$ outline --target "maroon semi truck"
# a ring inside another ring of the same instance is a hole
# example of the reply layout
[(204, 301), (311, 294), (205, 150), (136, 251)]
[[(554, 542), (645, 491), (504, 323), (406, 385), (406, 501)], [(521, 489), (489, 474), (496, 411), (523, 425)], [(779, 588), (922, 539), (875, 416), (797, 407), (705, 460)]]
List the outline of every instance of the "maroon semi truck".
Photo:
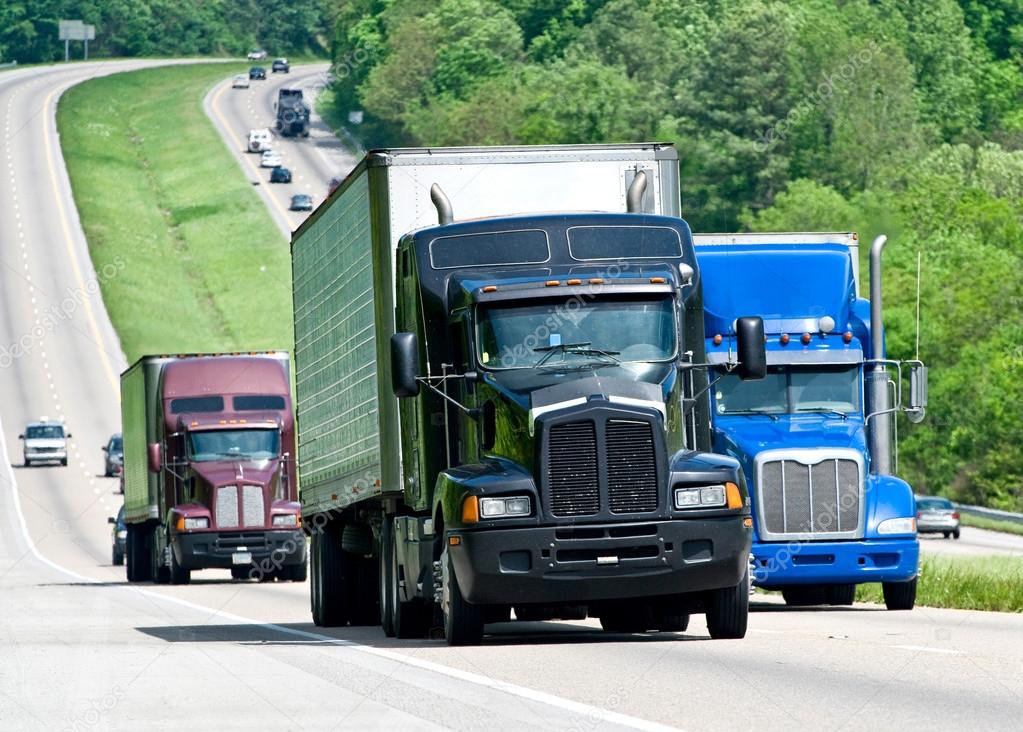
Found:
[(235, 578), (306, 580), (306, 543), (302, 532), (295, 471), (295, 437), (288, 354), (282, 351), (242, 354), (206, 354), (142, 357), (121, 375), (127, 574), (129, 582), (187, 583), (193, 569), (227, 568)]

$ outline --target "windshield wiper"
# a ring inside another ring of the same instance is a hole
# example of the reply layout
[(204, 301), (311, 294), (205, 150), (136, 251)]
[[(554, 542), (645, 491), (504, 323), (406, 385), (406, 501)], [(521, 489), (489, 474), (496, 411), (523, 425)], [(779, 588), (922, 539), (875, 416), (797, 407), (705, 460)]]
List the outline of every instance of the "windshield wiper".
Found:
[(728, 411), (723, 414), (728, 415), (742, 415), (747, 416), (754, 415), (767, 416), (773, 421), (778, 421), (779, 418), (776, 413), (768, 411), (765, 409), (750, 409), (748, 410), (744, 410)]
[(616, 364), (622, 363), (616, 356), (621, 352), (599, 349), (590, 347), (590, 342), (578, 342), (580, 343), (560, 344), (533, 348), (534, 352), (541, 352), (545, 354), (533, 367), (538, 368), (546, 364), (554, 354), (559, 353), (563, 355), (568, 354), (586, 356), (591, 356), (604, 357)]
[(835, 409), (821, 408), (807, 408), (803, 409), (796, 409), (795, 413), (814, 413), (838, 415), (844, 421), (848, 420), (848, 414)]

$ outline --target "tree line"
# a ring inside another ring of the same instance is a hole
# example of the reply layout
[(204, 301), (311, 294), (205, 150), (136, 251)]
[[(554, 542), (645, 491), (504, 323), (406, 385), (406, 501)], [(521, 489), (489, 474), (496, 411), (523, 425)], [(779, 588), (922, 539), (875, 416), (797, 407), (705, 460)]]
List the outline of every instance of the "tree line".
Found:
[[(257, 46), (265, 46), (271, 54), (327, 54), (333, 19), (330, 0), (79, 0), (4, 0), (0, 5), (0, 62), (34, 63), (63, 60), (65, 44), (58, 39), (58, 21), (62, 19), (81, 20), (96, 27), (96, 38), (89, 45), (90, 57), (240, 55)], [(81, 59), (81, 43), (73, 43), (73, 55)]]
[(920, 356), (931, 366), (930, 413), (921, 426), (900, 421), (900, 471), (919, 492), (1023, 511), (1023, 55), (1023, 0), (701, 0), (439, 0), (351, 0), (338, 7), (332, 43), (335, 117), (360, 109), (366, 114), (358, 132), (366, 146), (575, 143), (665, 140), (677, 143), (682, 165), (683, 213), (696, 231), (767, 230), (858, 230), (865, 241), (881, 231), (889, 235), (885, 289), (889, 355), (900, 359), (916, 356), (916, 283), (918, 252), (922, 269)]

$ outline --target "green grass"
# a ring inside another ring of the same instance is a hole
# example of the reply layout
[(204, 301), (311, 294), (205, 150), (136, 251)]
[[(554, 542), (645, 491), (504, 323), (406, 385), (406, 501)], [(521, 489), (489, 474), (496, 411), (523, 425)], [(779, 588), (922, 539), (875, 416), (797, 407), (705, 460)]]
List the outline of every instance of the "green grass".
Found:
[(129, 362), (145, 353), (248, 350), (292, 347), (290, 264), (287, 245), (258, 195), (203, 111), (201, 101), (211, 86), (249, 66), (218, 63), (152, 69), (112, 75), (75, 86), (61, 98), (57, 122), (77, 208), (101, 284), (105, 304)]
[[(987, 556), (972, 558), (953, 558), (927, 557), (923, 559), (917, 594), (917, 605), (932, 607), (1011, 612), (1023, 612), (1023, 558), (1006, 556)], [(860, 585), (857, 590), (857, 601), (884, 603), (880, 584)]]
[(1023, 524), (997, 520), (975, 516), (960, 512), (960, 520), (963, 525), (1000, 532), (1023, 535)]

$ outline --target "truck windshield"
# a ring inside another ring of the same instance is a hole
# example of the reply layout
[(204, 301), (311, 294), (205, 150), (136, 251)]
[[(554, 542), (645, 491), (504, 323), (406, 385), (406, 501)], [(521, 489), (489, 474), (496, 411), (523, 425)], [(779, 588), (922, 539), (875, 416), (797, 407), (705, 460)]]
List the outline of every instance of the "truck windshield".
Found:
[(715, 408), (718, 414), (752, 414), (832, 413), (849, 414), (858, 412), (860, 407), (859, 366), (820, 367), (807, 368), (803, 367), (780, 366), (769, 368), (765, 379), (743, 381), (736, 375), (722, 372), (714, 387)]
[(27, 439), (63, 439), (64, 435), (63, 428), (59, 426), (35, 426), (28, 427), (25, 434)]
[(673, 302), (670, 296), (652, 298), (646, 295), (591, 299), (575, 297), (525, 305), (512, 303), (481, 307), (478, 312), (477, 334), (478, 358), (483, 368), (494, 370), (508, 369), (581, 367), (630, 362), (663, 362), (675, 358), (677, 343)]
[(278, 456), (280, 441), (280, 431), (275, 429), (238, 429), (232, 430), (193, 431), (188, 433), (189, 460), (196, 462), (227, 460), (266, 460)]

